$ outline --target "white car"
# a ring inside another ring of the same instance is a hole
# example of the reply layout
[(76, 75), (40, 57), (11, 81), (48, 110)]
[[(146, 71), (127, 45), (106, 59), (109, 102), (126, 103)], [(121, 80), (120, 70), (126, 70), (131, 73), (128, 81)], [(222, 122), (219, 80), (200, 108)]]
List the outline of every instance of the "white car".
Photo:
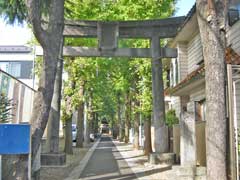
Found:
[(94, 142), (95, 138), (93, 133), (91, 133), (90, 136), (90, 141), (93, 142)]
[(76, 124), (72, 124), (72, 141), (75, 142), (76, 142), (77, 128)]

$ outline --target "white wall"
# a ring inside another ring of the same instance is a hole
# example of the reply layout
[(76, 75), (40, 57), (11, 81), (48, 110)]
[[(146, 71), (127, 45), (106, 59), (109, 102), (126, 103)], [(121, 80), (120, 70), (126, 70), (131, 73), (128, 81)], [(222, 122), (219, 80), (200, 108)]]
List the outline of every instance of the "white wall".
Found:
[(33, 61), (34, 59), (34, 55), (30, 53), (0, 53), (0, 61)]
[(197, 64), (199, 62), (202, 60), (203, 60), (202, 46), (201, 43), (200, 34), (197, 34), (188, 44), (188, 50), (187, 48), (188, 54), (188, 74), (189, 74), (195, 70), (199, 67)]
[(179, 73), (180, 81), (186, 78), (186, 77), (188, 73), (188, 48), (186, 43), (178, 43), (177, 45), (178, 53), (178, 57), (179, 69)]
[(172, 102), (171, 100), (172, 108), (173, 109), (175, 109), (176, 115), (179, 119), (180, 117), (181, 108), (180, 97), (174, 96), (176, 97), (172, 97)]

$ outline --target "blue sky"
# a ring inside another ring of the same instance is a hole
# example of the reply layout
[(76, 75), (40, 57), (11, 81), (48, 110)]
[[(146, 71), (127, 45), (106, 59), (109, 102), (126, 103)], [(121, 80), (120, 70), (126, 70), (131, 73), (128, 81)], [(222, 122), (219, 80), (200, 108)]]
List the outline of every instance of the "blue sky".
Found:
[[(33, 36), (31, 32), (32, 31), (28, 29), (26, 24), (24, 25), (19, 26), (19, 25), (6, 25), (2, 18), (0, 18), (0, 45), (22, 45), (27, 44), (27, 43)], [(175, 15), (176, 16), (181, 16), (186, 15), (191, 8), (195, 2), (195, 0), (178, 0), (177, 5), (177, 9), (178, 9)]]

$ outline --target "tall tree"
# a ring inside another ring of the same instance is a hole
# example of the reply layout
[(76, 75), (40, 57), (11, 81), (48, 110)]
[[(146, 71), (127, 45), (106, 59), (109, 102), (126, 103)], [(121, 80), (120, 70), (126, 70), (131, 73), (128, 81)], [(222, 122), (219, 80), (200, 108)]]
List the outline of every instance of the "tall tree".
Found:
[(62, 80), (63, 60), (59, 58), (57, 70), (54, 87), (54, 93), (51, 105), (51, 108), (48, 121), (47, 134), (46, 146), (47, 152), (52, 153), (58, 153), (59, 151), (59, 138), (60, 118), (60, 114), (61, 100)]
[(130, 126), (131, 116), (131, 112), (130, 108), (131, 108), (130, 92), (128, 92), (126, 93), (125, 102), (125, 143), (129, 143), (129, 134)]
[[(47, 124), (49, 113), (51, 108), (51, 104), (54, 88), (54, 84), (58, 60), (60, 55), (61, 49), (61, 45), (63, 29), (64, 11), (64, 0), (52, 0), (50, 1), (46, 0), (42, 1), (38, 0), (28, 0), (24, 1), (20, 0), (16, 0), (12, 1), (5, 1), (1, 2), (0, 7), (0, 13), (4, 15), (9, 21), (13, 22), (18, 19), (21, 23), (25, 18), (31, 23), (34, 34), (36, 38), (41, 45), (44, 53), (43, 58), (43, 71), (41, 74), (39, 86), (37, 93), (35, 94), (34, 101), (32, 116), (31, 120), (32, 124), (32, 159), (34, 163), (35, 161), (36, 155), (39, 149), (40, 144), (45, 128)], [(18, 178), (26, 179), (26, 175), (23, 177)]]
[(51, 103), (53, 95), (55, 78), (57, 67), (57, 63), (60, 56), (61, 49), (62, 44), (61, 43), (63, 35), (63, 31), (64, 11), (64, 0), (55, 0), (49, 1), (49, 5), (46, 9), (48, 16), (47, 20), (47, 24), (43, 24), (43, 21), (46, 16), (43, 16), (42, 1), (38, 0), (27, 0), (26, 3), (28, 11), (28, 18), (31, 23), (34, 34), (36, 38), (41, 45), (43, 49), (43, 71), (40, 77), (38, 90), (34, 98), (33, 110), (31, 119), (32, 125), (32, 159), (34, 163), (36, 155), (40, 145), (43, 134), (47, 124), (49, 114), (51, 107)]
[(152, 153), (152, 147), (151, 143), (152, 145), (151, 136), (151, 116), (148, 115), (145, 120), (144, 123), (144, 134), (145, 138), (144, 145), (144, 154), (146, 155), (150, 155), (148, 154)]
[(83, 99), (84, 93), (84, 82), (82, 82), (80, 86), (79, 93), (79, 97), (80, 95), (81, 101), (79, 103), (77, 113), (77, 128), (76, 143), (76, 147), (83, 147), (83, 143), (84, 135), (83, 137), (84, 123), (84, 103)]
[(227, 126), (225, 104), (225, 81), (226, 77), (225, 68), (225, 51), (226, 43), (225, 38), (226, 28), (227, 0), (197, 0), (197, 15), (200, 31), (201, 38), (203, 49), (203, 53), (205, 65), (206, 93), (206, 120), (207, 118), (206, 127), (206, 145), (207, 167), (207, 179), (212, 180), (218, 179), (221, 180), (227, 180), (226, 166), (227, 168), (226, 159), (226, 144)]

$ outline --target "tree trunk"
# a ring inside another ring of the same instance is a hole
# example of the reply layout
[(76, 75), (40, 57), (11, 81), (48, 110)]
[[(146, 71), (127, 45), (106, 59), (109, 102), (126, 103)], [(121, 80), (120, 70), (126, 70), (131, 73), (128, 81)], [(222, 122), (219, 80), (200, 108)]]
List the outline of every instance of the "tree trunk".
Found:
[(129, 96), (129, 92), (127, 92), (125, 105), (126, 108), (125, 113), (125, 136), (124, 140), (125, 138), (125, 143), (129, 143), (129, 137), (130, 121), (130, 103)]
[(95, 120), (94, 133), (98, 133), (99, 129), (98, 128), (98, 121), (99, 123), (98, 118), (98, 113), (95, 113)]
[(65, 126), (65, 143), (64, 152), (68, 154), (73, 154), (72, 141), (72, 115), (67, 121), (66, 119)]
[(117, 102), (118, 100), (117, 104), (118, 102), (117, 109), (117, 113), (119, 125), (119, 141), (122, 142), (124, 138), (124, 123), (122, 118), (121, 117), (121, 103), (120, 94), (118, 94), (117, 97)]
[(151, 119), (149, 116), (144, 122), (144, 134), (145, 138), (144, 145), (144, 154), (146, 155), (150, 155), (148, 154), (152, 153), (152, 149), (151, 134)]
[[(55, 0), (49, 1), (49, 9), (48, 13), (49, 21), (46, 29), (42, 27), (42, 9), (40, 8), (41, 4), (38, 0), (26, 0), (27, 10), (28, 10), (29, 20), (32, 25), (34, 34), (38, 41), (41, 45), (43, 49), (43, 71), (41, 74), (39, 86), (38, 90), (34, 98), (33, 110), (31, 119), (32, 129), (32, 164), (37, 163), (35, 158), (40, 145), (43, 134), (47, 124), (51, 107), (51, 103), (53, 95), (55, 78), (57, 67), (57, 62), (61, 53), (62, 45), (61, 41), (63, 36), (64, 8), (64, 0)], [(33, 173), (37, 169), (32, 169)]]
[(168, 129), (165, 123), (165, 109), (164, 92), (163, 81), (162, 66), (162, 62), (160, 58), (160, 39), (157, 37), (153, 37), (151, 41), (152, 55), (152, 60), (151, 64), (152, 68), (152, 84), (153, 104), (153, 116), (154, 136), (154, 141), (155, 151), (159, 153), (165, 153), (169, 151), (168, 133)]
[(135, 112), (135, 113), (134, 117), (135, 115), (134, 122), (134, 148), (138, 150), (139, 148), (139, 133), (140, 119), (140, 113), (139, 112)]
[(59, 151), (59, 135), (60, 117), (61, 99), (62, 80), (62, 74), (63, 64), (63, 60), (59, 59), (58, 64), (54, 87), (54, 93), (52, 101), (50, 113), (48, 121), (47, 134), (46, 148), (48, 153), (58, 153)]
[(206, 146), (207, 168), (207, 179), (210, 180), (227, 180), (226, 166), (227, 168), (226, 159), (226, 142), (227, 128), (226, 113), (225, 104), (226, 106), (225, 97), (225, 81), (226, 77), (225, 68), (225, 49), (226, 43), (225, 38), (226, 24), (226, 1), (201, 0), (197, 0), (197, 15), (200, 31), (201, 38), (203, 49), (203, 53), (205, 65), (206, 94)]
[[(76, 143), (76, 147), (80, 147), (79, 148), (83, 147), (83, 143), (84, 135), (83, 137), (84, 125), (84, 104), (83, 100), (82, 100), (79, 105), (78, 109), (77, 122), (77, 128)], [(82, 98), (84, 95), (84, 87), (83, 84), (80, 88), (79, 92), (79, 96)]]

